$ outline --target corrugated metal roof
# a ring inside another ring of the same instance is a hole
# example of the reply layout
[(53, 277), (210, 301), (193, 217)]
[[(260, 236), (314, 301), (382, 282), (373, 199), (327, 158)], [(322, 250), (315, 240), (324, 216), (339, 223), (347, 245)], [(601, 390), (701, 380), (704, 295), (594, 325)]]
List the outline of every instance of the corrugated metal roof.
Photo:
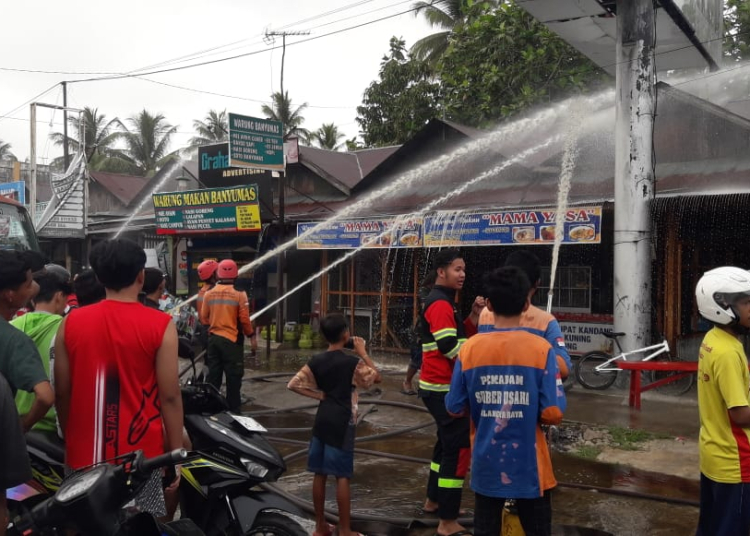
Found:
[(118, 199), (123, 205), (127, 206), (149, 182), (149, 178), (122, 174), (111, 173), (96, 171), (90, 172), (91, 178)]
[[(429, 169), (429, 163), (464, 143), (474, 143), (466, 133), (446, 139), (444, 127), (460, 132), (451, 125), (440, 126), (441, 121), (434, 120), (384, 162), (356, 188), (351, 199), (330, 207), (337, 209), (362, 199), (423, 163), (428, 163), (421, 178), (403, 186), (392, 196), (375, 195), (357, 215), (364, 217), (411, 213), (450, 193), (459, 192), (443, 202), (434, 205), (434, 210), (457, 209), (488, 209), (555, 206), (564, 144), (561, 138), (518, 164), (507, 166), (504, 161), (567, 129), (566, 119), (540, 124), (492, 145), (480, 155), (452, 159), (437, 169)], [(750, 192), (750, 122), (720, 107), (664, 84), (658, 84), (658, 111), (655, 128), (656, 196), (697, 195)], [(576, 204), (614, 201), (615, 141), (614, 137), (615, 115), (612, 107), (589, 113), (587, 118), (596, 126), (579, 141), (575, 169), (570, 192), (570, 203)], [(305, 214), (311, 207), (302, 204), (287, 209), (291, 217), (315, 219), (312, 212)]]

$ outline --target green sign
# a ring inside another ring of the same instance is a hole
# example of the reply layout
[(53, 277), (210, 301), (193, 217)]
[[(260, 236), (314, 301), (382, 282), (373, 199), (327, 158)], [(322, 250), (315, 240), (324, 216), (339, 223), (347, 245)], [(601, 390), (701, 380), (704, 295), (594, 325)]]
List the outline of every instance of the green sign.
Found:
[(261, 227), (260, 211), (258, 201), (258, 188), (256, 184), (236, 187), (162, 193), (152, 195), (156, 219), (157, 234), (188, 234), (222, 232), (238, 232), (259, 231)]
[(280, 171), (284, 171), (283, 132), (283, 124), (280, 122), (229, 113), (229, 139), (230, 167), (242, 167)]

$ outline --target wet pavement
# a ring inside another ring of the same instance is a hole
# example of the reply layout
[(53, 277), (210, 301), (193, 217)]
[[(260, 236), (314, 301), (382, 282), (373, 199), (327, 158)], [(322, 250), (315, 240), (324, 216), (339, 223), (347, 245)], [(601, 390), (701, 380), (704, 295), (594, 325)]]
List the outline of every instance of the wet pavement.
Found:
[[(694, 501), (698, 499), (697, 481), (634, 469), (623, 465), (605, 464), (554, 452), (553, 463), (560, 486), (553, 492), (553, 522), (556, 534), (672, 535), (681, 536), (694, 533), (698, 515), (698, 507), (607, 493), (609, 489), (619, 492)], [(381, 516), (383, 523), (359, 523), (354, 527), (368, 534), (395, 534), (433, 535), (435, 528), (419, 528), (419, 522), (425, 518), (415, 513), (423, 501), (429, 466), (425, 462), (401, 461), (358, 453), (355, 458), (355, 472), (352, 482), (352, 511)], [(641, 412), (628, 408), (626, 391), (595, 393), (576, 386), (569, 396), (567, 419), (609, 426), (633, 427), (661, 434), (696, 438), (698, 431), (697, 409), (694, 392), (678, 399), (656, 394), (645, 398)], [(372, 391), (373, 399), (412, 404), (414, 409), (370, 404), (366, 395), (360, 399), (360, 412), (368, 412), (357, 431), (358, 438), (407, 428), (430, 421), (429, 415), (419, 410), (421, 404), (417, 397), (399, 393), (408, 356), (376, 356), (375, 361), (384, 373), (384, 382)], [(243, 409), (251, 412), (267, 408), (287, 408), (315, 402), (285, 390), (289, 375), (244, 383), (244, 394), (255, 399)], [(284, 455), (303, 449), (310, 436), (309, 431), (289, 431), (291, 429), (311, 427), (315, 409), (262, 415), (256, 418), (269, 429), (269, 436), (298, 440), (302, 445), (275, 444)], [(425, 460), (430, 457), (434, 440), (434, 427), (427, 427), (390, 438), (359, 443), (358, 448), (413, 457)], [(273, 352), (269, 360), (262, 349), (257, 357), (248, 359), (247, 378), (271, 373), (294, 372), (306, 362), (311, 351)], [(291, 462), (279, 485), (305, 500), (310, 500), (312, 475), (306, 472), (304, 457)], [(415, 519), (412, 528), (406, 529), (386, 522), (398, 518)], [(331, 479), (327, 494), (329, 507), (335, 507), (335, 489)], [(463, 507), (473, 508), (473, 495), (466, 485)], [(603, 489), (597, 491), (570, 488), (566, 484), (595, 486)]]

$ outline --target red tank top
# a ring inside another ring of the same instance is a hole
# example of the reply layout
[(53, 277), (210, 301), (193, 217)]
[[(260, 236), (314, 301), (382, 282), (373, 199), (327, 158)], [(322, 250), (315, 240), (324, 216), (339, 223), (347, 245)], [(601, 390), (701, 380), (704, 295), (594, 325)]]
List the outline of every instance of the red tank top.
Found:
[(168, 315), (140, 304), (106, 300), (74, 311), (67, 317), (64, 337), (70, 365), (71, 397), (68, 423), (64, 433), (66, 441), (66, 463), (74, 469), (86, 466), (142, 449), (148, 458), (165, 452), (156, 376), (156, 354), (170, 320)]

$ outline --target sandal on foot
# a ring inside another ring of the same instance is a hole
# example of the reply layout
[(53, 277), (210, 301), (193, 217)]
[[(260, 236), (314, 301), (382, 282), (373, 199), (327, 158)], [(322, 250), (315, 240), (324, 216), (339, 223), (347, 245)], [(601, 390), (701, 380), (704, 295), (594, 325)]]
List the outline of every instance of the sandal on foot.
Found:
[(413, 396), (417, 395), (417, 392), (413, 389), (403, 389), (399, 392), (402, 394), (409, 396)]

